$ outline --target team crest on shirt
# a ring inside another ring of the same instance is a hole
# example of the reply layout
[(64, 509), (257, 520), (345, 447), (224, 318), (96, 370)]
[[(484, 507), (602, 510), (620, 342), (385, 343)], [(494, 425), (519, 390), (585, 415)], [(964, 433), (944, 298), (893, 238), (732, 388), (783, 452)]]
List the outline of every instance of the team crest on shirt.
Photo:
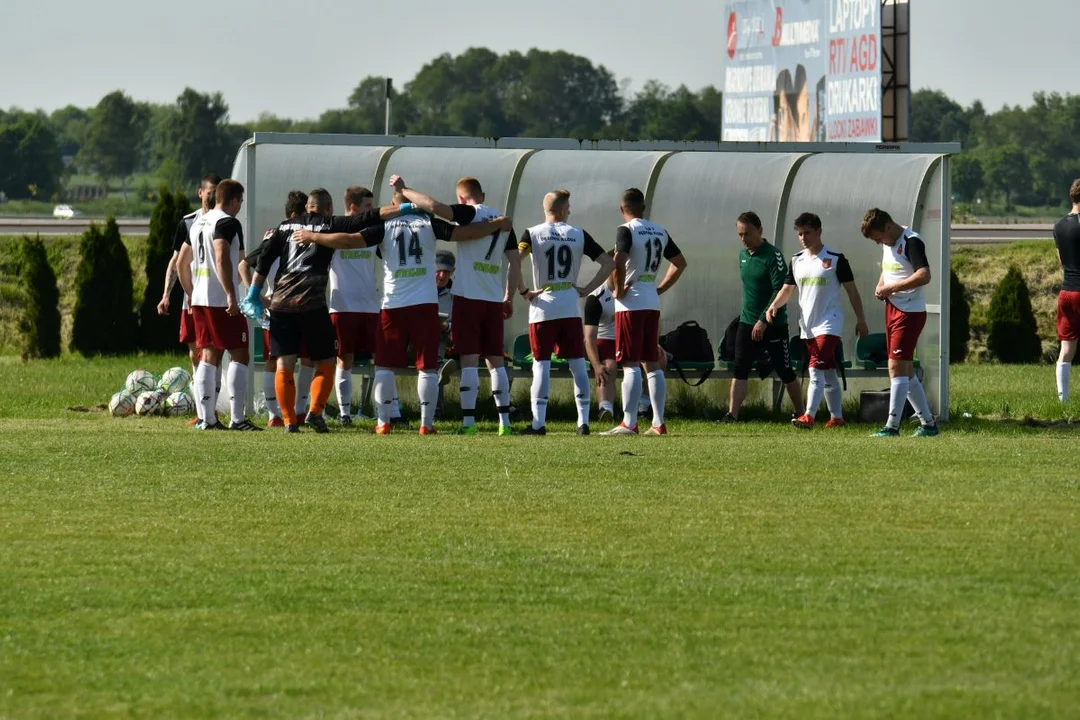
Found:
[(822, 265), (823, 269), (827, 270), (831, 268), (832, 264), (832, 260), (830, 259), (823, 259), (822, 261)]

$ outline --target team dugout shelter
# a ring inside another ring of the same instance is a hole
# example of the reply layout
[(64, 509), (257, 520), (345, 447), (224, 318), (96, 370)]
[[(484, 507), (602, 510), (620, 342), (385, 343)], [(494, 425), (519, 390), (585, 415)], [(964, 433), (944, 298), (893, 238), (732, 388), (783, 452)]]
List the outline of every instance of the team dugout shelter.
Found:
[[(587, 230), (603, 247), (614, 247), (616, 228), (623, 222), (619, 209), (622, 191), (634, 186), (646, 194), (646, 217), (666, 227), (690, 264), (674, 290), (662, 296), (661, 334), (690, 319), (705, 327), (715, 345), (740, 311), (739, 239), (735, 230), (737, 215), (751, 209), (761, 216), (765, 237), (789, 257), (801, 249), (792, 222), (803, 211), (821, 216), (825, 244), (849, 258), (863, 302), (871, 334), (884, 332), (884, 309), (872, 294), (880, 273), (881, 248), (861, 235), (860, 224), (866, 209), (878, 206), (923, 236), (933, 280), (924, 289), (929, 315), (916, 352), (931, 405), (942, 421), (948, 420), (949, 397), (950, 155), (960, 152), (957, 144), (825, 144), (581, 141), (568, 139), (478, 138), (270, 133), (257, 133), (238, 150), (232, 174), (247, 189), (241, 216), (245, 237), (252, 243), (284, 219), (284, 201), (289, 190), (326, 187), (340, 215), (345, 188), (355, 185), (370, 187), (379, 205), (390, 203), (389, 176), (401, 174), (410, 185), (446, 203), (455, 202), (455, 182), (466, 175), (480, 179), (488, 204), (512, 218), (517, 232), (543, 222), (542, 199), (547, 191), (566, 187), (571, 193), (571, 223)], [(507, 345), (527, 330), (528, 312), (520, 299), (505, 332)], [(849, 359), (856, 345), (854, 315), (845, 301), (846, 320), (843, 341)], [(789, 307), (789, 334), (798, 334), (796, 297)], [(591, 263), (584, 263), (582, 272), (594, 273)]]

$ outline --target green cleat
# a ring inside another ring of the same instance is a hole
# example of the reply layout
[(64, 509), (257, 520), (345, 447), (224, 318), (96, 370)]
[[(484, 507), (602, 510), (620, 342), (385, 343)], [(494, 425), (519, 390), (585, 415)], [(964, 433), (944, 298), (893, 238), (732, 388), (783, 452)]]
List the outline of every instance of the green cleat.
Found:
[(498, 429), (498, 436), (512, 436), (514, 433), (512, 426), (504, 426), (500, 425)]
[(876, 432), (872, 433), (870, 437), (899, 437), (899, 430), (886, 426)]
[(939, 430), (936, 424), (929, 424), (931, 425), (924, 424), (920, 424), (918, 428), (913, 432), (913, 437), (933, 437), (939, 435)]
[(476, 425), (472, 425), (470, 426), (463, 426), (459, 428), (456, 432), (457, 435), (478, 435), (478, 430)]

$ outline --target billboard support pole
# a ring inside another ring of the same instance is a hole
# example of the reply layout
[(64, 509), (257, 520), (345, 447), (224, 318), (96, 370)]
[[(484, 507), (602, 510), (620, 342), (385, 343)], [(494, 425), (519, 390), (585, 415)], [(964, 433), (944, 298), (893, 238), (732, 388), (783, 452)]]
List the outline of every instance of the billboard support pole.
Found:
[(910, 8), (908, 0), (881, 0), (881, 18), (882, 142), (904, 142), (908, 140), (910, 107)]

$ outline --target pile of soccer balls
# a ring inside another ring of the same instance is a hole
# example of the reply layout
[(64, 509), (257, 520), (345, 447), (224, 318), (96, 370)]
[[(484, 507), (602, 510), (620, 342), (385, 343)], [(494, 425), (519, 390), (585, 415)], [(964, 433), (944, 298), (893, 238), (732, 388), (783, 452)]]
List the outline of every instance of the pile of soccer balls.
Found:
[(140, 369), (132, 372), (127, 376), (124, 386), (111, 397), (109, 404), (110, 414), (115, 417), (124, 417), (133, 414), (140, 416), (163, 415), (175, 417), (189, 415), (194, 411), (194, 401), (189, 392), (191, 377), (189, 372), (179, 367), (173, 367), (158, 377), (147, 371)]

